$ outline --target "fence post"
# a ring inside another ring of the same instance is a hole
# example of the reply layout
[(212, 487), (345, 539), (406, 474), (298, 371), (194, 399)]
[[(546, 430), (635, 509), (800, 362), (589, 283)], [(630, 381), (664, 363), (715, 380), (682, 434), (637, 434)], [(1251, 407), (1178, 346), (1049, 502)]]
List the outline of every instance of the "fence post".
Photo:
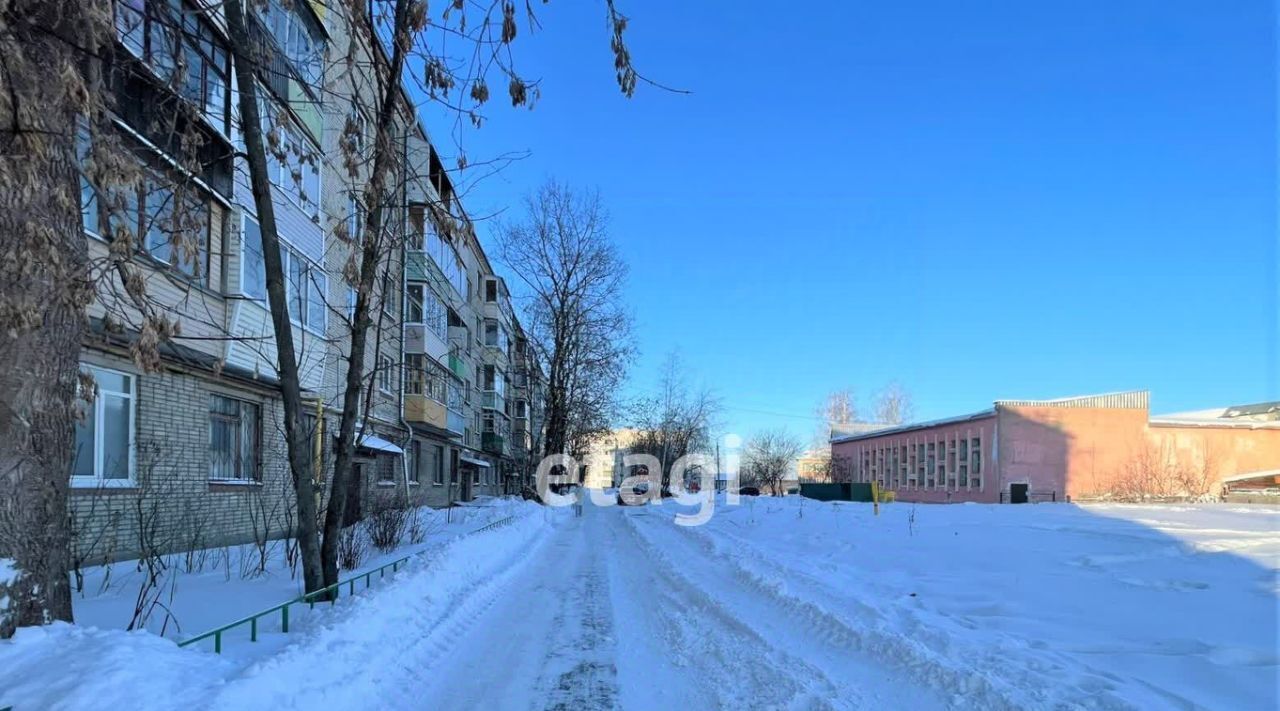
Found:
[(221, 654), (221, 638), (222, 630), (219, 630), (214, 633), (215, 647), (215, 653)]
[(251, 642), (256, 642), (257, 640), (258, 619), (256, 616), (251, 618), (250, 624), (251, 630)]
[(287, 603), (281, 608), (282, 612), (282, 633), (288, 633), (289, 621), (289, 604)]

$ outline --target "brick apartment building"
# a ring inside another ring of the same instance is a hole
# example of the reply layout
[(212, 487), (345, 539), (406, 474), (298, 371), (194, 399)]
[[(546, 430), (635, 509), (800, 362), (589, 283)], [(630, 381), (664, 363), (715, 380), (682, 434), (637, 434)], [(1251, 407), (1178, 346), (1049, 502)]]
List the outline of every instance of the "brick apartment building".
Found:
[(1218, 496), (1230, 487), (1280, 483), (1280, 402), (1151, 417), (1148, 392), (1137, 391), (1049, 400), (999, 400), (990, 409), (954, 417), (833, 436), (831, 443), (832, 467), (837, 479), (876, 483), (895, 492), (898, 500), (937, 503), (974, 501), (987, 503), (1125, 498)]
[[(70, 500), (75, 555), (89, 561), (130, 557), (143, 547), (172, 551), (284, 536), (292, 529), (293, 489), (286, 459), (273, 330), (266, 301), (263, 249), (238, 126), (226, 28), (221, 4), (204, 0), (122, 0), (114, 4), (115, 42), (108, 83), (117, 99), (113, 125), (149, 178), (119, 198), (124, 208), (110, 214), (87, 177), (81, 180), (81, 204), (90, 257), (104, 260), (113, 249), (120, 219), (137, 238), (128, 258), (145, 284), (150, 306), (181, 329), (162, 346), (159, 367), (138, 368), (129, 346), (141, 337), (139, 313), (118, 281), (89, 306), (92, 329), (80, 360), (98, 388), (77, 430)], [(364, 371), (371, 396), (360, 401), (369, 423), (359, 437), (349, 499), (354, 516), (374, 498), (435, 506), (516, 490), (540, 444), (543, 373), (424, 126), (406, 98), (392, 129), (403, 156), (388, 184), (402, 188), (384, 209), (395, 246), (376, 291)], [(371, 145), (377, 71), (386, 71), (383, 49), (348, 31), (347, 9), (318, 2), (254, 2), (248, 30), (270, 59), (259, 86), (264, 117), (285, 143), (319, 159), (270, 156), (269, 171), (303, 394), (318, 480), (324, 482), (332, 465), (350, 346), (353, 295), (343, 269), (361, 239), (368, 207), (360, 204), (369, 166), (344, 164), (342, 145)], [(174, 116), (186, 117), (200, 146), (197, 169), (180, 160), (183, 137), (165, 128)], [(179, 234), (199, 246), (195, 259), (175, 259)], [(176, 200), (185, 206), (182, 220), (170, 217)], [(180, 76), (173, 60), (180, 55), (185, 65)], [(86, 130), (82, 158), (90, 157)]]

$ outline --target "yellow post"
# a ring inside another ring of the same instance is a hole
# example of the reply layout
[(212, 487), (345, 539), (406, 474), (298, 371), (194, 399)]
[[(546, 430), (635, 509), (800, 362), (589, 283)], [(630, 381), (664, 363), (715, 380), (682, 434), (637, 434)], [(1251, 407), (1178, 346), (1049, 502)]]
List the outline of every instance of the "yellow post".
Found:
[[(316, 409), (315, 422), (315, 431), (313, 435), (312, 470), (313, 484), (320, 484), (324, 483), (323, 455), (325, 425), (323, 407), (323, 401), (317, 397), (315, 404)], [(321, 511), (324, 503), (323, 494), (323, 486), (316, 485), (315, 490), (315, 503), (317, 511)]]
[(873, 507), (874, 515), (878, 516), (878, 507), (880, 495), (878, 484), (876, 481), (872, 481), (871, 486), (873, 497)]

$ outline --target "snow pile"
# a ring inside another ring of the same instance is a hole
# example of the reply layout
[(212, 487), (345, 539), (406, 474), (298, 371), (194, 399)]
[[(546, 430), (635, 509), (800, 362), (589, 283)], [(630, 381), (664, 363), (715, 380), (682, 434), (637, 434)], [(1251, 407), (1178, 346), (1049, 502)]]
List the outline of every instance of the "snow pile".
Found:
[[(448, 610), (467, 605), (467, 592), (519, 565), (526, 551), (535, 546), (552, 521), (543, 507), (519, 501), (495, 501), (483, 510), (462, 516), (471, 531), (511, 515), (511, 523), (470, 535), (457, 535), (421, 550), (404, 568), (369, 590), (339, 600), (336, 605), (320, 604), (312, 612), (295, 606), (289, 635), (264, 629), (257, 644), (240, 637), (224, 641), (226, 656), (179, 646), (147, 631), (128, 632), (65, 624), (21, 629), (12, 640), (0, 641), (0, 707), (74, 709), (118, 706), (122, 708), (275, 708), (312, 707), (324, 703), (341, 708), (364, 707), (387, 692), (413, 692), (404, 668), (396, 662), (408, 649), (431, 644), (434, 620)], [(225, 582), (221, 597), (215, 598), (213, 584), (198, 600), (215, 608), (219, 625), (238, 619), (236, 593), (253, 581)], [(371, 654), (378, 655), (386, 677), (367, 674)], [(255, 599), (253, 612), (266, 606)]]
[(130, 632), (82, 627), (59, 622), (48, 626), (19, 628), (12, 640), (0, 641), (0, 709), (12, 704), (15, 709), (175, 708), (196, 706), (216, 679), (232, 670), (232, 663), (217, 656), (182, 650), (168, 640), (144, 631)]
[(795, 645), (811, 646), (835, 639), (836, 647), (879, 658), (899, 669), (910, 683), (932, 686), (963, 707), (1014, 708), (1065, 706), (1093, 708), (1277, 708), (1277, 567), (1280, 560), (1280, 510), (1221, 506), (937, 506), (885, 505), (875, 517), (871, 505), (760, 498), (738, 507), (719, 507), (708, 526), (682, 529), (665, 516), (634, 516), (628, 521), (665, 556), (687, 560), (683, 567), (691, 576), (702, 567), (686, 563), (696, 555), (720, 562), (721, 571), (692, 581), (710, 587), (730, 607), (765, 601), (811, 636), (796, 635)]

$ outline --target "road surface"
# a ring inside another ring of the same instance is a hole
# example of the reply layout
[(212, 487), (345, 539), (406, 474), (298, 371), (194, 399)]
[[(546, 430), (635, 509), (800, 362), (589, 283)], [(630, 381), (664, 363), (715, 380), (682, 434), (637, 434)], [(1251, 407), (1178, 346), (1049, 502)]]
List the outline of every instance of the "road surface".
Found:
[(597, 507), (587, 504), (582, 517), (567, 517), (536, 542), (516, 573), (495, 585), (482, 586), (444, 623), (440, 642), (420, 670), (415, 696), (432, 708), (550, 709), (781, 708), (812, 709), (881, 708), (941, 709), (948, 704), (850, 645), (845, 637), (828, 627), (831, 621), (805, 614), (761, 587), (744, 584), (732, 563), (711, 556), (692, 531), (673, 524), (671, 507)]

